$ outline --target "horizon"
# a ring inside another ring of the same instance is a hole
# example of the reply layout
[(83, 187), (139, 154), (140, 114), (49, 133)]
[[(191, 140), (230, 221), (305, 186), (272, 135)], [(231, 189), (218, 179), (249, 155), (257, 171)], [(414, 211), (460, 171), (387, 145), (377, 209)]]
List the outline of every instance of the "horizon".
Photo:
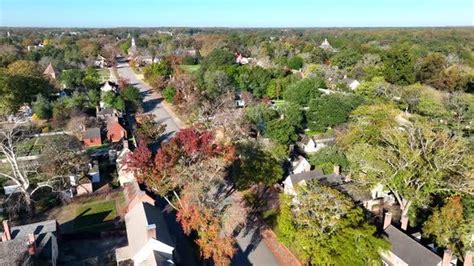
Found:
[(250, 0), (231, 0), (227, 1), (205, 0), (163, 0), (153, 1), (137, 0), (132, 2), (121, 0), (114, 1), (74, 0), (65, 1), (57, 0), (0, 0), (0, 27), (19, 28), (409, 28), (470, 27), (474, 26), (474, 2), (470, 0), (423, 0), (417, 1), (403, 0), (395, 2), (388, 0), (364, 0), (354, 3), (348, 0), (322, 1), (297, 0), (291, 3), (265, 0), (254, 2)]

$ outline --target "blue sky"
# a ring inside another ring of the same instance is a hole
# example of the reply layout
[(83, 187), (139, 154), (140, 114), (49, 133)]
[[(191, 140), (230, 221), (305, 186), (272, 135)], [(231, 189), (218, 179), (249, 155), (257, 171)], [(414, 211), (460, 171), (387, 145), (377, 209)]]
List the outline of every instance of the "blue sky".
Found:
[(474, 0), (311, 0), (151, 0), (0, 0), (0, 26), (83, 27), (113, 27), (126, 26), (147, 27), (170, 26), (190, 26), (199, 27), (206, 26), (229, 27), (340, 27), (415, 26), (474, 26)]

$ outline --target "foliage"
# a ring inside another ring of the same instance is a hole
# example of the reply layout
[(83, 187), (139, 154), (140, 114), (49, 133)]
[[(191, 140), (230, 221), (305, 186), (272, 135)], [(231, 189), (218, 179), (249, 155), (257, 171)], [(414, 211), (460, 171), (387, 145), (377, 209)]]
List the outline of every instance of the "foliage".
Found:
[(168, 61), (164, 60), (157, 63), (150, 64), (144, 67), (143, 71), (144, 77), (147, 82), (150, 82), (154, 80), (159, 77), (166, 77), (172, 74), (172, 69), (171, 65)]
[(174, 101), (173, 100), (176, 94), (176, 90), (175, 88), (171, 86), (167, 86), (163, 91), (163, 95), (166, 101), (170, 103)]
[(139, 89), (133, 86), (129, 85), (122, 90), (121, 94), (124, 99), (133, 103), (136, 104), (140, 102), (142, 97), (140, 92)]
[(138, 146), (133, 152), (128, 153), (125, 162), (129, 171), (132, 171), (139, 182), (143, 182), (151, 173), (153, 164), (152, 156), (151, 152), (144, 141), (139, 141)]
[(335, 146), (329, 146), (323, 148), (317, 152), (309, 156), (309, 162), (316, 167), (322, 169), (325, 174), (329, 174), (333, 172), (334, 165), (340, 166), (343, 170), (349, 170), (349, 163), (347, 159), (343, 153)]
[(407, 85), (415, 83), (415, 74), (414, 70), (415, 60), (415, 56), (408, 44), (403, 44), (392, 47), (385, 55), (384, 60), (384, 69), (383, 73), (386, 80), (389, 82), (399, 85)]
[(83, 83), (83, 79), (85, 78), (85, 74), (82, 70), (78, 69), (71, 69), (69, 70), (64, 70), (61, 74), (59, 78), (67, 88), (76, 88), (81, 87)]
[(326, 95), (311, 100), (309, 104), (309, 110), (307, 116), (309, 130), (324, 131), (328, 128), (338, 125), (347, 121), (352, 110), (361, 104), (363, 99), (360, 97), (352, 95), (345, 95), (337, 93)]
[(182, 64), (185, 65), (196, 65), (197, 63), (197, 59), (191, 56), (185, 56), (182, 60)]
[[(447, 199), (445, 205), (439, 209), (434, 211), (432, 215), (424, 224), (423, 229), (423, 233), (428, 236), (433, 236), (437, 245), (446, 248), (448, 248), (456, 254), (462, 256), (462, 250), (458, 250), (462, 245), (462, 235), (465, 234), (474, 233), (472, 227), (470, 232), (465, 232), (464, 230), (469, 225), (468, 221), (463, 218), (463, 207), (460, 196), (454, 196)], [(466, 248), (472, 248), (472, 244), (471, 247)]]
[(234, 183), (239, 190), (245, 190), (256, 184), (264, 184), (268, 186), (272, 185), (282, 178), (283, 172), (282, 168), (278, 160), (274, 158), (271, 153), (262, 149), (259, 144), (251, 142), (246, 142), (238, 144), (237, 148), (237, 152), (239, 155), (239, 159), (235, 162), (233, 167), (234, 171)]
[(239, 66), (238, 74), (236, 77), (236, 81), (241, 91), (248, 91), (252, 93), (255, 97), (261, 97), (265, 95), (266, 89), (272, 77), (271, 72), (265, 69), (258, 66), (252, 67), (245, 65), (240, 67)]
[(267, 136), (271, 139), (281, 144), (286, 144), (294, 143), (298, 138), (295, 128), (289, 120), (285, 119), (276, 119), (268, 122), (265, 134)]
[(41, 71), (39, 66), (36, 62), (32, 61), (22, 60), (18, 60), (8, 65), (7, 70), (7, 74), (12, 75), (28, 76), (37, 77), (41, 77), (42, 72)]
[(138, 136), (142, 139), (146, 141), (146, 143), (149, 143), (158, 140), (163, 133), (165, 132), (166, 128), (166, 124), (157, 122), (155, 117), (152, 115), (148, 115), (141, 119), (141, 120), (138, 125), (137, 132)]
[(206, 57), (205, 56), (201, 62), (201, 70), (205, 71), (212, 70), (222, 69), (222, 68), (230, 65), (235, 64), (235, 60), (234, 55), (230, 52), (226, 50), (222, 49), (214, 49)]
[(315, 265), (323, 265), (328, 264), (343, 265), (347, 263), (351, 265), (365, 265), (380, 261), (380, 251), (388, 249), (389, 245), (384, 239), (374, 236), (376, 230), (374, 226), (365, 223), (362, 210), (354, 205), (348, 197), (334, 189), (320, 184), (316, 181), (310, 181), (306, 186), (298, 188), (297, 206), (293, 206), (291, 198), (285, 195), (281, 198), (280, 213), (277, 219), (276, 231), (279, 239), (297, 253), (298, 257), (305, 262)]
[(326, 85), (323, 79), (319, 77), (309, 78), (303, 79), (297, 82), (290, 85), (283, 93), (283, 98), (288, 101), (297, 104), (301, 106), (306, 106), (310, 100), (318, 97), (322, 93), (317, 89), (322, 88), (326, 88)]
[(267, 129), (267, 123), (272, 120), (277, 118), (278, 114), (275, 110), (270, 108), (266, 105), (261, 103), (254, 106), (250, 106), (250, 107), (246, 109), (245, 115), (247, 120), (255, 126), (259, 134), (265, 134), (265, 133)]
[(335, 54), (331, 59), (332, 63), (340, 68), (346, 68), (355, 65), (362, 57), (358, 52), (352, 49), (345, 49)]
[(205, 90), (207, 94), (210, 99), (215, 99), (219, 96), (229, 91), (233, 91), (234, 89), (231, 78), (223, 71), (213, 71), (211, 72), (206, 72), (204, 78), (205, 86), (206, 90)]
[(290, 58), (287, 63), (287, 66), (291, 69), (298, 70), (302, 68), (303, 66), (304, 61), (303, 58), (299, 57), (300, 56), (297, 56)]
[(107, 108), (114, 108), (120, 111), (124, 111), (125, 109), (125, 102), (123, 98), (119, 95), (112, 91), (108, 91), (106, 92), (102, 92), (101, 95), (101, 100)]
[(416, 63), (415, 68), (416, 76), (418, 81), (428, 84), (431, 84), (439, 75), (441, 71), (445, 68), (447, 63), (444, 55), (440, 53), (429, 53), (426, 57), (422, 58)]
[(52, 113), (52, 108), (50, 102), (45, 97), (40, 94), (39, 93), (36, 100), (33, 104), (32, 109), (33, 113), (37, 115), (40, 119), (48, 119), (51, 117)]

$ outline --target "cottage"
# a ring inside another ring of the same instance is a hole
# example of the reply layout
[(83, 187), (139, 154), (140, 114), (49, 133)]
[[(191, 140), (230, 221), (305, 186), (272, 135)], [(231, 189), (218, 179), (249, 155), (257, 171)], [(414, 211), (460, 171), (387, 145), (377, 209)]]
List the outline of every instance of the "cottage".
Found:
[(251, 60), (251, 58), (245, 57), (240, 53), (235, 53), (235, 60), (237, 64), (244, 65), (249, 64)]
[(59, 234), (57, 220), (51, 220), (30, 224), (10, 227), (8, 220), (3, 220), (3, 232), (1, 232), (0, 253), (0, 265), (53, 265), (53, 266), (57, 265), (58, 253), (58, 240)]
[(310, 171), (311, 170), (311, 166), (309, 162), (302, 156), (298, 156), (297, 159), (292, 162), (292, 174), (297, 174)]
[(43, 75), (44, 75), (49, 78), (53, 80), (57, 79), (57, 78), (59, 74), (54, 68), (52, 65), (52, 63), (49, 63), (49, 64), (43, 73)]
[(309, 154), (318, 152), (318, 151), (334, 142), (334, 138), (315, 139), (314, 137), (306, 136), (308, 135), (303, 135), (301, 141), (297, 143), (299, 147), (305, 154)]
[(347, 85), (347, 87), (351, 89), (351, 90), (355, 90), (360, 84), (360, 82), (355, 79), (351, 79), (346, 77), (348, 76), (344, 76), (343, 82)]
[[(441, 266), (457, 265), (457, 259), (453, 257), (450, 251), (446, 250), (442, 257), (437, 254), (423, 245), (415, 239), (408, 235), (404, 232), (391, 224), (392, 218), (392, 213), (387, 212), (384, 218), (383, 229), (391, 245), (390, 250), (382, 253), (382, 265), (402, 265), (437, 266)], [(465, 262), (472, 263), (472, 253), (468, 253), (466, 256), (464, 265), (473, 265)]]
[(103, 92), (108, 92), (110, 91), (117, 92), (119, 87), (116, 83), (109, 80), (105, 82), (100, 84), (101, 85), (100, 90)]
[(83, 141), (86, 147), (90, 147), (102, 145), (101, 131), (100, 128), (94, 127), (95, 128), (90, 128), (86, 130), (83, 134)]
[(115, 120), (119, 118), (120, 116), (120, 114), (116, 109), (112, 108), (105, 108), (101, 109), (98, 107), (97, 106), (96, 115), (97, 119), (105, 122), (111, 120)]
[(118, 121), (114, 119), (111, 119), (107, 121), (107, 139), (111, 142), (119, 142), (127, 138), (127, 131), (122, 127)]
[(139, 189), (137, 181), (126, 185), (125, 190), (126, 199), (128, 202), (127, 212), (125, 216), (125, 220), (128, 242), (128, 246), (122, 247), (115, 250), (116, 260), (118, 265), (126, 264), (143, 265), (174, 265), (174, 244), (169, 234), (168, 229), (161, 211), (155, 205), (155, 201), (144, 192)]
[(99, 54), (97, 57), (97, 58), (94, 63), (94, 66), (97, 67), (101, 68), (108, 67), (107, 61), (106, 58)]

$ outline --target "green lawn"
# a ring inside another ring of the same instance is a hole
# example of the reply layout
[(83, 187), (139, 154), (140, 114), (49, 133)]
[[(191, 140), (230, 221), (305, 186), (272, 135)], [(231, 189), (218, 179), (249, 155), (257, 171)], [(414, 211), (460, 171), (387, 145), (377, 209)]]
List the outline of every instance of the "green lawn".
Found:
[(88, 231), (101, 229), (105, 226), (104, 223), (111, 221), (117, 216), (117, 212), (116, 207), (115, 200), (106, 200), (97, 202), (87, 203), (80, 205), (76, 210), (76, 217), (74, 220), (74, 229), (78, 231)]
[(180, 65), (180, 68), (184, 70), (186, 72), (190, 74), (191, 74), (198, 71), (200, 69), (200, 65)]

